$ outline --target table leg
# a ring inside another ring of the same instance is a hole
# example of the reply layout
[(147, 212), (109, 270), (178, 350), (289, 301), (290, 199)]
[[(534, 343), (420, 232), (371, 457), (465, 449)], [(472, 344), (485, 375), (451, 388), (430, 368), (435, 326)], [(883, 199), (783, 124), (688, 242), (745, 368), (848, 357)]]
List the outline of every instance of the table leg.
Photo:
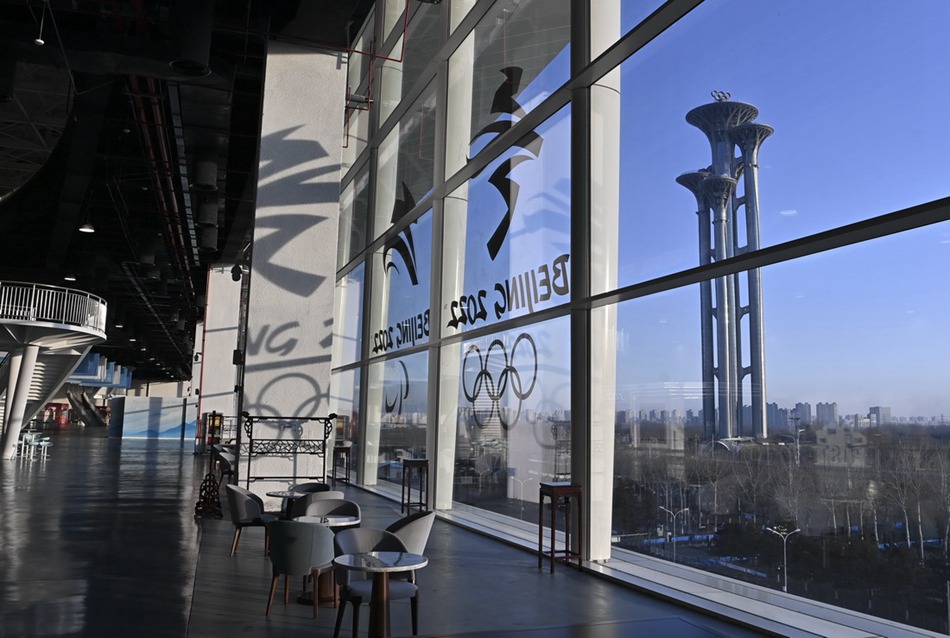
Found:
[(544, 552), (543, 547), (543, 524), (544, 496), (540, 494), (539, 499), (538, 530), (539, 528), (538, 539), (538, 569), (542, 569)]
[(550, 567), (550, 573), (555, 574), (555, 541), (556, 519), (557, 506), (560, 500), (553, 496), (551, 498), (551, 515), (550, 519), (551, 533), (551, 544)]
[(370, 617), (369, 636), (375, 638), (388, 638), (390, 634), (389, 591), (389, 572), (375, 572), (373, 576), (372, 597), (370, 608)]

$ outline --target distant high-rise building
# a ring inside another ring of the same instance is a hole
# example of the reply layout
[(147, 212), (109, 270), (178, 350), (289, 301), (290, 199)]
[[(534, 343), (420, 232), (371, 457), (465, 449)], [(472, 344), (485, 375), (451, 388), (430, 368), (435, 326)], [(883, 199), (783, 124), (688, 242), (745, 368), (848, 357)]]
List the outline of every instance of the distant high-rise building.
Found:
[[(704, 431), (716, 438), (752, 435), (767, 437), (765, 389), (764, 324), (761, 299), (762, 289), (759, 268), (751, 268), (743, 274), (729, 275), (700, 282)], [(715, 102), (697, 107), (686, 115), (687, 122), (705, 132), (711, 147), (712, 163), (708, 168), (680, 175), (676, 181), (691, 191), (696, 198), (699, 227), (699, 260), (701, 266), (760, 249), (758, 186), (758, 153), (760, 145), (774, 130), (770, 126), (754, 122), (759, 110), (750, 104), (731, 101), (728, 93), (713, 91)], [(742, 391), (746, 376), (751, 397), (751, 423), (744, 418)], [(748, 364), (741, 360), (742, 353), (748, 353)], [(743, 193), (736, 194), (741, 180)], [(743, 345), (743, 336), (748, 334), (748, 343)], [(747, 320), (747, 330), (739, 324)]]
[(869, 410), (869, 420), (872, 426), (879, 426), (887, 424), (891, 422), (891, 407), (872, 406)]
[(781, 431), (786, 429), (788, 421), (787, 414), (780, 414), (784, 411), (779, 408), (777, 403), (767, 403), (766, 410), (766, 419), (769, 430), (776, 430)]
[(816, 404), (815, 408), (816, 414), (816, 419), (817, 423), (826, 425), (837, 426), (839, 419), (837, 402), (827, 403), (820, 403), (822, 402)]
[(798, 402), (794, 408), (792, 418), (797, 420), (798, 425), (802, 427), (812, 423), (812, 411), (810, 403), (804, 403)]

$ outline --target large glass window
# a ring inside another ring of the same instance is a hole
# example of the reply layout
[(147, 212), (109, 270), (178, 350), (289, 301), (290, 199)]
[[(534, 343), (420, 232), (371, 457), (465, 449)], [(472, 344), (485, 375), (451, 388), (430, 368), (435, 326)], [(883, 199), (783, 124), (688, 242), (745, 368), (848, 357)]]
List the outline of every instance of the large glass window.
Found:
[(459, 169), (494, 137), (531, 110), (552, 92), (566, 82), (569, 76), (569, 0), (499, 0), (450, 59), (446, 163), (446, 174), (450, 175)]
[[(362, 427), (359, 408), (360, 384), (360, 370), (348, 370), (333, 373), (331, 380), (331, 390), (330, 411), (338, 415), (337, 426), (333, 436), (335, 445), (350, 447), (351, 469), (356, 467), (355, 459), (359, 458), (361, 450), (361, 434)], [(336, 472), (343, 476), (343, 466), (342, 462)]]
[[(707, 262), (710, 243), (703, 233), (729, 238), (725, 245), (714, 247), (712, 259), (721, 259), (747, 249), (777, 244), (949, 195), (950, 185), (945, 177), (950, 166), (950, 121), (943, 115), (944, 89), (934, 78), (950, 74), (950, 57), (944, 53), (945, 28), (950, 18), (950, 4), (938, 0), (876, 5), (874, 10), (856, 12), (848, 4), (815, 1), (767, 3), (743, 0), (725, 3), (703, 3), (621, 65), (620, 173), (619, 285), (633, 284)], [(714, 197), (726, 198), (720, 206), (706, 205)], [(722, 176), (738, 181), (734, 186), (718, 179)], [(748, 54), (736, 54), (737, 40)], [(697, 215), (697, 209), (710, 210), (709, 215)], [(708, 171), (715, 180), (701, 180)]]
[[(950, 223), (932, 223), (943, 209), (931, 205), (931, 225), (869, 240), (899, 223), (881, 216), (950, 196), (950, 121), (943, 114), (950, 61), (944, 43), (950, 3), (933, 0), (853, 6), (821, 0), (703, 2), (660, 31), (647, 24), (658, 9), (665, 17), (686, 5), (659, 0), (590, 2), (592, 70), (572, 80), (591, 99), (562, 106), (570, 76), (570, 0), (452, 0), (439, 6), (413, 2), (404, 63), (386, 63), (371, 111), (357, 111), (344, 153), (345, 184), (341, 225), (338, 323), (359, 312), (349, 297), (365, 297), (373, 343), (359, 344), (359, 325), (341, 328), (333, 363), (362, 373), (335, 382), (363, 402), (361, 480), (398, 493), (404, 458), (428, 458), (434, 506), (536, 535), (538, 482), (561, 479), (582, 483), (589, 512), (584, 547), (592, 560), (616, 559), (650, 565), (647, 554), (718, 575), (797, 595), (941, 632), (946, 628), (946, 564), (950, 555), (950, 425), (946, 400), (950, 296), (944, 283)], [(391, 57), (398, 58), (406, 0), (377, 2)], [(597, 57), (639, 25), (657, 37), (620, 42), (643, 47), (611, 70)], [(590, 166), (590, 197), (572, 211), (572, 176)], [(417, 20), (430, 14), (447, 18), (449, 31), (478, 22), (437, 51), (440, 25)], [(427, 450), (428, 392), (438, 392), (438, 433)], [(572, 246), (572, 237), (574, 213), (589, 219), (590, 246)], [(571, 317), (586, 320), (584, 345), (571, 344)], [(721, 275), (722, 263), (747, 260), (761, 268)], [(593, 297), (577, 298), (574, 273), (589, 282)], [(553, 114), (530, 131), (522, 128), (530, 112)], [(439, 326), (428, 326), (431, 299), (438, 298)], [(585, 397), (585, 414), (571, 414), (573, 397)], [(372, 232), (359, 225), (363, 209), (372, 210)], [(369, 114), (384, 127), (369, 139)], [(443, 258), (428, 272), (437, 242)], [(443, 180), (433, 164), (444, 153)], [(829, 250), (828, 242), (860, 242)]]
[(372, 60), (374, 41), (374, 17), (371, 13), (364, 25), (362, 31), (354, 43), (353, 47), (354, 51), (349, 56), (347, 72), (347, 82), (350, 92), (358, 90), (367, 78), (369, 66)]
[(371, 300), (372, 310), (370, 354), (376, 355), (407, 348), (427, 342), (429, 338), (429, 305), (432, 229), (432, 213), (429, 211), (407, 226), (398, 234), (390, 238), (381, 249), (373, 255), (374, 265), (374, 282)]
[(332, 349), (333, 362), (336, 367), (357, 361), (361, 355), (362, 317), (363, 286), (364, 280), (364, 265), (360, 264), (337, 282), (335, 290), (335, 302), (336, 316), (334, 322)]
[(445, 201), (443, 288), (443, 334), (450, 334), (567, 302), (569, 298), (570, 242), (570, 109), (566, 107), (492, 162), (477, 176), (451, 194)]
[(389, 56), (382, 59), (380, 67), (380, 94), (377, 102), (380, 107), (379, 121), (384, 122), (389, 116), (412, 86), (421, 76), (423, 71), (432, 60), (439, 45), (439, 6), (434, 4), (419, 3), (417, 10), (413, 13), (407, 36), (398, 40)]
[(453, 32), (475, 4), (477, 0), (450, 0), (449, 8), (450, 24), (450, 30)]
[(338, 227), (338, 240), (337, 269), (354, 259), (365, 246), (368, 231), (369, 215), (369, 172), (367, 164), (344, 189), (341, 195), (341, 209)]
[(442, 396), (443, 430), (440, 434), (440, 444), (443, 450), (454, 440), (455, 461), (453, 495), (456, 505), (468, 505), (531, 521), (536, 520), (537, 489), (540, 481), (570, 480), (571, 463), (570, 352), (569, 319), (563, 318), (464, 342), (443, 351)]
[(370, 365), (369, 372), (366, 433), (366, 453), (363, 477), (365, 482), (371, 485), (378, 482), (392, 483), (401, 487), (402, 473), (402, 460), (406, 458), (426, 458), (428, 354), (424, 352)]
[(414, 106), (379, 146), (376, 193), (375, 234), (377, 237), (399, 220), (431, 192), (433, 186), (435, 109), (435, 91), (431, 88), (425, 92)]
[(370, 114), (369, 107), (357, 101), (352, 101), (347, 105), (344, 117), (344, 130), (342, 156), (342, 170), (344, 174), (354, 165), (367, 146), (369, 138)]
[(405, 14), (409, 4), (409, 0), (381, 0), (378, 4), (382, 6), (383, 10), (382, 21), (383, 35), (380, 41), (385, 42), (396, 26), (399, 25), (401, 30), (402, 25), (404, 24)]
[[(765, 375), (763, 384), (766, 434), (751, 428), (755, 392), (744, 375), (752, 352), (746, 325), (740, 325), (740, 376), (734, 412), (738, 424), (731, 436), (710, 437), (720, 422), (725, 382), (717, 375), (711, 385), (703, 379), (705, 352), (718, 358), (718, 329), (707, 347), (703, 345), (703, 287), (692, 286), (618, 305), (614, 509), (615, 548), (651, 554), (764, 586), (783, 587), (797, 595), (939, 630), (945, 619), (925, 598), (941, 582), (945, 558), (950, 447), (946, 440), (946, 362), (950, 356), (950, 341), (945, 336), (950, 294), (942, 284), (950, 226), (943, 224), (762, 268)], [(782, 534), (798, 530), (788, 542), (788, 562), (782, 572)]]

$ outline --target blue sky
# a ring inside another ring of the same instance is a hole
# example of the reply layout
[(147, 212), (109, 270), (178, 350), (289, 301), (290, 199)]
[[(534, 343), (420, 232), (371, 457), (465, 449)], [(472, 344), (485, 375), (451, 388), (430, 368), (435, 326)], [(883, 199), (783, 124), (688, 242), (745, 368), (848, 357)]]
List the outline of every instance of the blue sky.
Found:
[[(775, 244), (950, 195), (950, 118), (946, 117), (950, 60), (945, 44), (945, 26), (950, 23), (950, 3), (935, 0), (906, 2), (809, 1), (775, 2), (734, 0), (705, 3), (623, 65), (622, 181), (621, 242), (630, 258), (622, 268), (622, 283), (634, 283), (698, 263), (694, 196), (673, 181), (678, 174), (708, 166), (710, 153), (704, 134), (684, 121), (687, 111), (711, 100), (709, 91), (723, 90), (759, 109), (758, 121), (775, 127), (775, 134), (763, 143), (760, 158), (761, 237), (763, 245)], [(780, 403), (836, 401), (842, 413), (866, 413), (869, 405), (888, 405), (899, 416), (950, 414), (944, 397), (950, 348), (945, 335), (950, 299), (943, 282), (950, 245), (950, 229), (943, 225), (764, 270), (768, 400)], [(638, 322), (645, 341), (654, 340), (683, 319), (696, 322), (698, 300), (691, 309), (685, 298), (674, 305), (654, 302), (654, 329), (644, 316)], [(692, 328), (683, 326), (656, 363), (657, 377), (695, 378), (697, 369), (688, 357), (674, 370), (670, 353), (691, 340)], [(652, 365), (641, 359), (641, 374)]]

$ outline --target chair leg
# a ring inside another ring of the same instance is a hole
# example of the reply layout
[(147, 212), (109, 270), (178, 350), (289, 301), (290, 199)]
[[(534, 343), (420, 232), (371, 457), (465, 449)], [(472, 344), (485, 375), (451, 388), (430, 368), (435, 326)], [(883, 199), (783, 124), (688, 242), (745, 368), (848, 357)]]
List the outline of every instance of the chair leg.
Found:
[(267, 607), (265, 616), (269, 616), (271, 612), (274, 598), (277, 586), (278, 575), (275, 573), (272, 578)]
[(341, 600), (338, 609), (334, 633), (334, 638), (339, 638), (341, 628), (345, 612), (346, 600)]
[(264, 557), (269, 556), (270, 552), (270, 545), (269, 530), (267, 526), (264, 526), (265, 539), (264, 550)]
[(230, 555), (231, 557), (235, 554), (241, 534), (242, 528), (236, 526), (231, 548)]
[(286, 606), (289, 602), (289, 575), (285, 575), (284, 582), (284, 603)]
[(412, 635), (414, 636), (418, 635), (418, 591), (410, 600)]

